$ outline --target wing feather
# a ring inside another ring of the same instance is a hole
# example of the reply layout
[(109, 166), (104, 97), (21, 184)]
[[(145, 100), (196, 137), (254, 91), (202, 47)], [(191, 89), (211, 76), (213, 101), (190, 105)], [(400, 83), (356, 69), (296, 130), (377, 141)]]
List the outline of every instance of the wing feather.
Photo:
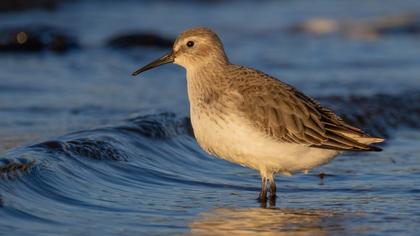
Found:
[(232, 85), (230, 89), (235, 90), (236, 95), (239, 94), (241, 99), (236, 105), (242, 112), (243, 116), (249, 120), (251, 124), (263, 131), (266, 134), (282, 142), (303, 144), (314, 147), (338, 150), (369, 151), (376, 151), (381, 149), (361, 143), (353, 139), (351, 135), (368, 138), (371, 138), (361, 130), (346, 123), (337, 115), (327, 108), (323, 107), (316, 101), (308, 97), (291, 86), (281, 82), (261, 72), (247, 68), (241, 67), (241, 71), (245, 69), (249, 70), (246, 76), (247, 86), (234, 86), (235, 80), (231, 80)]

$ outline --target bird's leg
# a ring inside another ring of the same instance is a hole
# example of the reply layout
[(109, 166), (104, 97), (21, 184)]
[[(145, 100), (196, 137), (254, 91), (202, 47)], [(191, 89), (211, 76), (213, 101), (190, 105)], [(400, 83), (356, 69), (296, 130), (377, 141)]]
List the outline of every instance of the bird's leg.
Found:
[(261, 190), (259, 195), (259, 199), (260, 201), (264, 201), (264, 202), (266, 201), (267, 193), (267, 188), (266, 184), (267, 182), (267, 178), (264, 176), (262, 176), (261, 185)]
[(269, 177), (270, 185), (270, 199), (269, 197), (270, 203), (270, 207), (274, 207), (276, 204), (276, 186), (274, 177), (273, 175), (270, 179)]
[(275, 200), (276, 196), (276, 186), (274, 177), (273, 175), (270, 179), (269, 177), (270, 185), (270, 199), (274, 198)]

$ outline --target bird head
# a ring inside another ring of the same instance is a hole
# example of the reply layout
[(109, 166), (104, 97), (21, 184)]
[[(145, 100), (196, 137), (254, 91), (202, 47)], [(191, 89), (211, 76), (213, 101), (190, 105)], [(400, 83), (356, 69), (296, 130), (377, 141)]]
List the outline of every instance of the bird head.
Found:
[(207, 28), (199, 27), (201, 28), (194, 28), (186, 30), (177, 37), (170, 52), (133, 72), (132, 75), (135, 76), (143, 72), (159, 66), (170, 63), (177, 64), (189, 70), (195, 70), (204, 66), (228, 64), (228, 61), (223, 46), (220, 39), (214, 32)]

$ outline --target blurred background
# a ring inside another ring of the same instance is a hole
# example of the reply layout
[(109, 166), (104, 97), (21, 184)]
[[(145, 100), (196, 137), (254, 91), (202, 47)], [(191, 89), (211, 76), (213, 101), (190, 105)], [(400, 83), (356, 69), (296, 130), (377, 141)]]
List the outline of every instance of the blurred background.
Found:
[[(259, 230), (276, 235), (291, 231), (312, 234), (369, 234), (376, 233), (415, 234), (420, 222), (420, 188), (418, 181), (420, 173), (418, 155), (420, 105), (420, 0), (357, 0), (353, 1), (335, 0), (266, 0), (262, 1), (192, 0), (171, 1), (167, 0), (1, 0), (0, 5), (0, 165), (0, 234), (17, 235), (21, 233), (104, 234), (186, 234), (205, 235), (213, 228), (215, 234), (223, 235), (226, 231), (251, 233)], [(257, 173), (208, 156), (201, 151), (190, 134), (185, 70), (175, 65), (168, 65), (133, 78), (131, 72), (168, 51), (177, 35), (189, 27), (206, 26), (217, 32), (223, 42), (231, 62), (259, 69), (292, 85), (336, 110), (352, 123), (388, 140), (381, 154), (348, 155), (319, 170), (331, 174), (321, 186), (316, 175), (279, 178), (281, 204), (278, 212), (269, 212), (270, 224), (263, 224), (260, 215), (265, 213), (253, 199), (259, 186)]]

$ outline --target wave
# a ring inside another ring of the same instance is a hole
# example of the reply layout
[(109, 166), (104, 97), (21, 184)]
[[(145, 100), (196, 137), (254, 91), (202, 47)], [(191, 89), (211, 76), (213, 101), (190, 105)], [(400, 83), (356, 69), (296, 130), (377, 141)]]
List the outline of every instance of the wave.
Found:
[[(162, 113), (142, 115), (128, 119), (121, 125), (82, 131), (69, 134), (55, 140), (51, 140), (26, 147), (21, 147), (11, 151), (0, 159), (0, 176), (16, 176), (17, 172), (26, 172), (49, 157), (57, 155), (69, 158), (85, 158), (97, 160), (118, 161), (129, 161), (134, 149), (146, 153), (153, 150), (147, 144), (152, 140), (166, 140), (173, 139), (172, 142), (178, 141), (178, 145), (187, 145), (190, 150), (197, 152), (196, 147), (191, 145), (193, 136), (193, 132), (189, 117), (182, 117), (172, 112), (160, 112)], [(420, 92), (407, 92), (399, 95), (379, 94), (371, 96), (351, 96), (345, 97), (333, 96), (318, 98), (321, 102), (336, 111), (348, 122), (367, 131), (371, 134), (390, 138), (392, 130), (399, 127), (420, 128), (418, 120), (420, 116)], [(165, 146), (173, 151), (177, 150), (176, 146), (171, 147)], [(189, 136), (187, 144), (183, 143), (186, 139)]]

